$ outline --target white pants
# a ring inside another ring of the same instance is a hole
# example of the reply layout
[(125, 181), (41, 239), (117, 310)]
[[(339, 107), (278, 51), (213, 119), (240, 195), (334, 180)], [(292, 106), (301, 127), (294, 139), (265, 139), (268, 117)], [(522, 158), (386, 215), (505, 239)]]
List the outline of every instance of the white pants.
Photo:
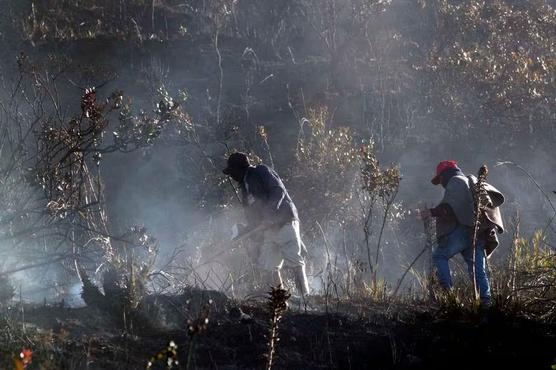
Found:
[(259, 257), (259, 263), (262, 268), (268, 271), (278, 271), (284, 266), (293, 268), (298, 267), (304, 267), (305, 263), (301, 254), (302, 249), (300, 233), (299, 221), (292, 221), (287, 223), (278, 229), (271, 229), (264, 231), (264, 238)]

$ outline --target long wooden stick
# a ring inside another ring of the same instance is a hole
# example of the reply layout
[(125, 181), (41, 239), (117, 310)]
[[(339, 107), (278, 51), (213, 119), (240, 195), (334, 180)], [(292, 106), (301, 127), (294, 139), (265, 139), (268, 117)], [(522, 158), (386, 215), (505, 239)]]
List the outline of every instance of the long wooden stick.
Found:
[(400, 288), (403, 281), (408, 273), (423, 254), (430, 248), (427, 244), (413, 260), (406, 269), (399, 280), (397, 285), (393, 293), (394, 298), (397, 294), (399, 289)]
[(483, 211), (486, 205), (485, 192), (486, 194), (484, 187), (488, 173), (488, 169), (486, 165), (482, 165), (479, 171), (477, 183), (473, 186), (472, 191), (475, 205), (474, 209), (475, 217), (473, 230), (472, 249), (472, 265), (473, 283), (475, 299), (479, 300), (479, 294), (477, 286), (476, 271), (476, 251), (478, 234)]
[(429, 266), (428, 276), (427, 278), (429, 298), (433, 298), (434, 294), (433, 287), (433, 280), (434, 282), (433, 273), (434, 275), (433, 256), (434, 236), (432, 225), (432, 217), (428, 217), (423, 219), (423, 225), (426, 238), (426, 242), (425, 247), (428, 252), (429, 256), (429, 262), (428, 260)]
[(203, 266), (212, 262), (217, 258), (222, 255), (233, 251), (239, 247), (242, 241), (244, 241), (259, 232), (264, 230), (269, 226), (262, 224), (238, 236), (232, 240), (212, 245), (217, 247), (218, 251), (210, 256), (210, 257), (203, 260), (197, 267)]
[(425, 246), (413, 260), (405, 270), (398, 282), (398, 283), (394, 291), (393, 296), (396, 296), (401, 285), (403, 281), (408, 273), (419, 259), (425, 252), (429, 251), (430, 255), (429, 278), (428, 276), (429, 284), (429, 296), (433, 297), (432, 296), (432, 275), (433, 271), (432, 262), (432, 250), (434, 243), (431, 230), (431, 218), (426, 216), (423, 220), (424, 230), (426, 239)]

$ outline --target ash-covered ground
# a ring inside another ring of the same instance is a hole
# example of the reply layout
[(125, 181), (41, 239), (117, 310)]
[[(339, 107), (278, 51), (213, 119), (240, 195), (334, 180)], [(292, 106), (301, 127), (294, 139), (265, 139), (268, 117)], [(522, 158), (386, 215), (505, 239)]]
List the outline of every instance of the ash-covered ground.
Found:
[[(321, 298), (313, 297), (307, 310), (294, 302), (279, 323), (279, 339), (274, 368), (301, 369), (500, 369), (506, 368), (549, 369), (556, 361), (556, 325), (531, 320), (519, 315), (511, 316), (494, 309), (487, 313), (426, 303), (397, 304), (348, 301), (326, 302)], [(13, 346), (34, 347), (33, 362), (28, 368), (89, 369), (143, 369), (151, 360), (153, 369), (167, 368), (166, 356), (153, 362), (151, 357), (166, 349), (171, 341), (177, 345), (177, 362), (175, 369), (258, 369), (266, 367), (270, 316), (267, 303), (263, 298), (244, 302), (234, 302), (217, 293), (193, 290), (179, 296), (149, 297), (150, 310), (158, 310), (157, 316), (144, 317), (132, 327), (125, 328), (119, 319), (93, 307), (71, 308), (56, 306), (32, 305), (11, 309), (12, 320), (2, 322), (4, 339), (11, 337)], [(191, 331), (204, 308), (209, 306), (208, 324), (196, 333)], [(23, 330), (22, 314), (26, 322)], [(4, 350), (4, 359), (9, 358)]]

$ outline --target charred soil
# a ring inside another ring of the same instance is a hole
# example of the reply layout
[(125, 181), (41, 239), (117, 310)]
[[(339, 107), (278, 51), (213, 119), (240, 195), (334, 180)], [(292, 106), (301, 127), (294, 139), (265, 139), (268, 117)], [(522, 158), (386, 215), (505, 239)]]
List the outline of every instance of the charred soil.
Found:
[[(556, 325), (534, 321), (521, 317), (512, 317), (496, 310), (482, 314), (465, 311), (448, 313), (437, 308), (423, 304), (390, 306), (385, 303), (371, 303), (367, 305), (346, 302), (334, 306), (334, 310), (316, 303), (311, 311), (292, 306), (280, 321), (278, 349), (274, 368), (309, 369), (427, 369), (512, 368), (549, 369), (556, 361)], [(13, 342), (1, 349), (6, 359), (18, 345), (34, 350), (33, 362), (28, 368), (45, 368), (44, 362), (55, 368), (80, 369), (145, 369), (150, 358), (166, 348), (172, 340), (177, 346), (177, 368), (223, 369), (253, 369), (265, 367), (269, 314), (263, 301), (242, 303), (228, 302), (219, 308), (214, 301), (206, 328), (193, 334), (190, 327), (195, 321), (195, 314), (185, 308), (188, 303), (184, 298), (182, 307), (175, 307), (185, 313), (171, 325), (148, 325), (149, 329), (124, 328), (121, 322), (94, 308), (65, 308), (57, 306), (25, 307), (25, 332), (21, 334), (21, 321), (14, 319), (4, 322), (7, 331), (12, 330)], [(152, 368), (166, 368), (165, 358), (154, 360)], [(157, 317), (151, 317), (153, 323), (157, 322)]]

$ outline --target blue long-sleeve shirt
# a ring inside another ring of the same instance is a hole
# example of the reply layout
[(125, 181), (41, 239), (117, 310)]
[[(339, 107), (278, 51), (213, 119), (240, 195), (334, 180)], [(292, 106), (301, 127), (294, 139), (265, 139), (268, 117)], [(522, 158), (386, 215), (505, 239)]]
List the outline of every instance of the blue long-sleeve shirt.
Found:
[(244, 178), (240, 185), (243, 203), (248, 221), (251, 226), (256, 226), (265, 219), (277, 224), (283, 224), (290, 221), (298, 220), (298, 212), (282, 181), (276, 172), (272, 169), (265, 165), (259, 165), (255, 167), (252, 166), (248, 168)]

